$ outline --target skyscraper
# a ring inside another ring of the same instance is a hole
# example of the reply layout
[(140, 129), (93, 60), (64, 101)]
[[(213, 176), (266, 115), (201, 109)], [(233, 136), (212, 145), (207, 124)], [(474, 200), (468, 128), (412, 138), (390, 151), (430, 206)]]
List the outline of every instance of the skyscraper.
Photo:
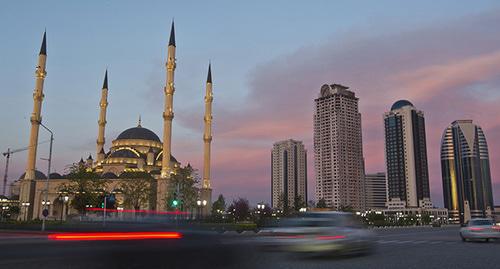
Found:
[(365, 203), (367, 209), (384, 208), (387, 201), (387, 189), (386, 174), (382, 172), (381, 173), (367, 174), (365, 176)]
[(483, 217), (490, 214), (493, 209), (493, 198), (492, 191), (488, 149), (486, 139), (481, 127), (474, 124), (472, 120), (457, 120), (445, 129), (442, 137), (441, 150), (441, 161), (444, 201), (444, 205), (449, 211), (449, 217), (455, 222), (463, 222), (473, 217)]
[(302, 142), (290, 139), (288, 140), (278, 142), (273, 145), (271, 160), (272, 176), (271, 190), (272, 196), (272, 207), (282, 209), (289, 208), (302, 207), (306, 205), (307, 201), (307, 152)]
[(358, 99), (353, 91), (348, 91), (348, 87), (339, 84), (325, 85), (321, 87), (320, 95), (315, 101), (314, 126), (314, 141), (316, 184), (316, 199), (325, 201), (327, 206), (339, 209), (343, 207), (351, 207), (356, 210), (363, 210), (365, 206), (364, 189), (364, 162), (362, 149), (361, 116), (358, 110)]
[(431, 207), (428, 168), (426, 145), (425, 125), (425, 121), (423, 112), (415, 108), (412, 103), (406, 100), (399, 100), (393, 104), (390, 111), (384, 114), (385, 136), (385, 151), (388, 187), (388, 196), (389, 202), (400, 202), (405, 207)]

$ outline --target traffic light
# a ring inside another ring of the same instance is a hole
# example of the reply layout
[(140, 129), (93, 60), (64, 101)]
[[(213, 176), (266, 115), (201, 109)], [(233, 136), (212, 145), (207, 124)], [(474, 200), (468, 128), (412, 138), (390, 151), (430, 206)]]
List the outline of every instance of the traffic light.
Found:
[(173, 207), (177, 207), (179, 203), (177, 196), (177, 192), (174, 192), (173, 196), (172, 205)]
[(104, 208), (104, 202), (101, 202), (100, 207), (103, 208)]

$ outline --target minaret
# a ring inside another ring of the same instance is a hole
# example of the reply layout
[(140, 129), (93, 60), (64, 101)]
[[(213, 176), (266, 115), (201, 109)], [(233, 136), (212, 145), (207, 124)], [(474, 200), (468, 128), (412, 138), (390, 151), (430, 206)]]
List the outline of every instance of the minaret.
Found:
[(166, 67), (167, 70), (166, 75), (166, 86), (164, 87), (165, 99), (165, 106), (163, 114), (164, 124), (162, 158), (162, 167), (160, 177), (157, 183), (157, 190), (156, 209), (160, 211), (166, 210), (166, 198), (168, 191), (168, 184), (167, 180), (170, 176), (170, 173), (173, 172), (171, 161), (170, 163), (171, 149), (172, 121), (174, 117), (173, 108), (173, 95), (175, 90), (174, 81), (174, 73), (176, 66), (175, 51), (176, 53), (174, 22), (172, 21), (170, 37), (168, 48), (168, 53)]
[(209, 63), (206, 85), (205, 103), (204, 130), (203, 140), (204, 142), (204, 161), (203, 174), (201, 195), (201, 199), (207, 201), (207, 207), (204, 207), (203, 214), (207, 215), (211, 210), (212, 201), (211, 196), (210, 173), (211, 142), (212, 140), (211, 128), (212, 120), (212, 104), (213, 98), (212, 85), (211, 66)]
[(108, 93), (108, 80), (107, 71), (106, 69), (103, 85), (101, 92), (101, 98), (99, 103), (100, 107), (100, 111), (98, 123), (98, 132), (96, 152), (97, 159), (96, 162), (97, 165), (101, 164), (104, 159), (104, 154), (100, 154), (104, 151), (105, 137), (105, 126), (107, 122), (106, 119), (106, 115), (108, 103), (107, 101)]
[(31, 125), (31, 130), (30, 135), (28, 156), (26, 172), (25, 178), (30, 180), (35, 179), (36, 156), (38, 140), (39, 128), (41, 121), (41, 114), (42, 102), (44, 97), (43, 90), (44, 81), (47, 74), (45, 69), (46, 65), (46, 60), (47, 56), (46, 51), (46, 33), (44, 32), (43, 40), (42, 43), (38, 59), (38, 64), (36, 68), (35, 75), (35, 87), (33, 95), (34, 103), (33, 111), (30, 119)]
[(170, 37), (168, 48), (168, 57), (166, 65), (167, 72), (166, 73), (166, 85), (164, 89), (165, 95), (165, 107), (163, 115), (164, 121), (162, 164), (161, 177), (164, 178), (169, 178), (172, 169), (170, 160), (171, 152), (172, 121), (174, 117), (173, 108), (173, 95), (175, 90), (174, 81), (174, 73), (176, 66), (175, 52), (176, 50), (175, 37), (174, 22), (172, 22)]
[(204, 128), (204, 134), (203, 138), (204, 144), (204, 162), (203, 175), (202, 188), (206, 189), (210, 188), (210, 168), (211, 146), (212, 137), (211, 133), (212, 113), (212, 104), (213, 98), (212, 85), (211, 66), (209, 63), (208, 74), (206, 84), (205, 105)]
[(46, 50), (46, 32), (44, 32), (43, 39), (38, 59), (38, 64), (35, 73), (35, 87), (33, 95), (34, 103), (32, 115), (30, 116), (31, 127), (26, 172), (24, 180), (21, 185), (20, 196), (20, 202), (27, 202), (31, 204), (26, 208), (27, 212), (24, 213), (27, 219), (32, 219), (33, 206), (34, 190), (31, 182), (35, 179), (36, 160), (39, 129), (42, 118), (41, 115), (42, 102), (44, 97), (43, 91), (44, 81), (47, 73), (46, 70), (46, 61), (47, 57)]

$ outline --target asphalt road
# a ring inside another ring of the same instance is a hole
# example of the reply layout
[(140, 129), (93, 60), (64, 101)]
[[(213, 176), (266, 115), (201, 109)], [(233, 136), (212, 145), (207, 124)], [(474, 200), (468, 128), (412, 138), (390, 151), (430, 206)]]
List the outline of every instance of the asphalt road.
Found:
[(288, 253), (270, 252), (262, 252), (247, 244), (224, 244), (220, 236), (203, 234), (186, 234), (185, 238), (173, 240), (109, 241), (71, 242), (49, 241), (44, 234), (34, 233), (0, 231), (0, 268), (86, 268), (255, 268), (441, 268), (500, 268), (500, 241), (492, 242), (462, 242), (458, 234), (459, 227), (446, 227), (440, 228), (423, 227), (419, 228), (376, 229), (378, 246), (373, 254), (363, 256), (324, 258), (300, 258)]

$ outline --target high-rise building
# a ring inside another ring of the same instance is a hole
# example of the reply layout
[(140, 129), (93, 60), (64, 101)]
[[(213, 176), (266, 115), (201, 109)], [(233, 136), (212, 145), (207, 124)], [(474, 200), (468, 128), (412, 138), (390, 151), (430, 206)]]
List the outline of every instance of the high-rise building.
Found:
[(426, 146), (425, 123), (424, 115), (422, 111), (416, 109), (413, 104), (406, 100), (399, 100), (393, 104), (390, 111), (384, 114), (385, 136), (385, 151), (387, 178), (388, 194), (388, 203), (400, 203), (405, 207), (431, 207), (429, 181), (428, 167)]
[(378, 172), (380, 173), (368, 174), (365, 175), (365, 203), (367, 209), (384, 208), (386, 204), (387, 200), (387, 187), (386, 174), (382, 172)]
[(356, 210), (361, 210), (365, 209), (364, 186), (364, 163), (362, 147), (361, 120), (361, 115), (358, 110), (358, 99), (353, 91), (348, 91), (348, 87), (337, 84), (326, 84), (321, 87), (319, 96), (315, 101), (314, 126), (314, 141), (316, 184), (316, 199), (325, 201), (327, 206), (339, 209), (346, 207), (350, 207)]
[(272, 176), (271, 190), (272, 196), (272, 207), (280, 209), (300, 207), (305, 206), (307, 202), (307, 152), (302, 142), (290, 139), (288, 140), (278, 142), (273, 145), (271, 160)]
[(442, 137), (441, 148), (441, 161), (444, 201), (444, 205), (448, 209), (451, 220), (455, 222), (462, 222), (466, 221), (472, 217), (479, 217), (490, 216), (494, 209), (491, 180), (488, 149), (486, 139), (482, 129), (471, 120), (457, 120), (445, 129)]

